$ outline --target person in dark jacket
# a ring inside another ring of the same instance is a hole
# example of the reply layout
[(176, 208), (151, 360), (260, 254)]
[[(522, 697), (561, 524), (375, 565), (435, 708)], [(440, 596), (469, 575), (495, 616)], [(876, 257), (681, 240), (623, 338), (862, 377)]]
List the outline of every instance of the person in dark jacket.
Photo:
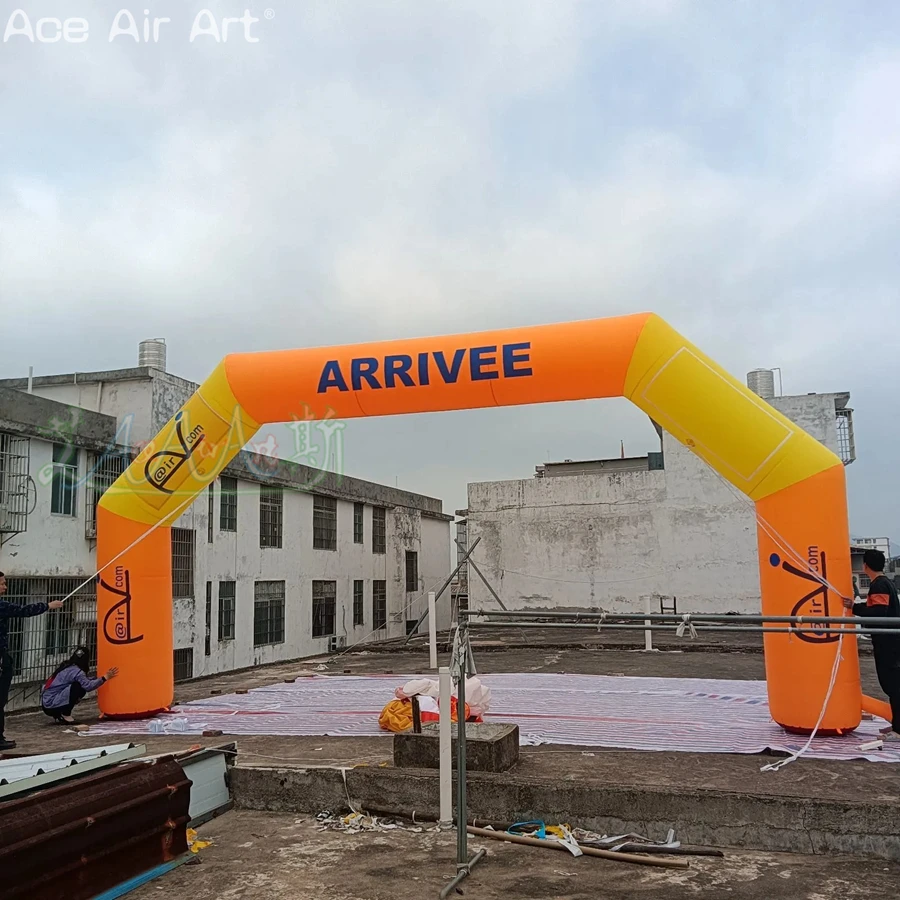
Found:
[[(63, 607), (63, 601), (55, 601), (25, 605), (0, 600), (0, 752), (16, 748), (16, 743), (6, 739), (4, 735), (5, 721), (4, 709), (9, 697), (9, 692), (13, 676), (13, 660), (9, 652), (9, 621), (13, 618), (33, 617)], [(4, 573), (0, 572), (0, 598), (7, 592), (7, 583)]]
[[(855, 603), (848, 599), (844, 601), (845, 607), (853, 610), (854, 615), (863, 618), (888, 618), (897, 619), (894, 628), (900, 629), (900, 600), (897, 589), (893, 582), (884, 575), (886, 560), (883, 552), (875, 549), (867, 549), (863, 557), (863, 568), (870, 581), (867, 600)], [(892, 722), (890, 727), (883, 730), (882, 735), (885, 741), (900, 741), (900, 634), (877, 634), (876, 630), (882, 626), (872, 625), (872, 643), (877, 675), (882, 689), (888, 695), (892, 712)]]
[(41, 705), (44, 712), (60, 724), (75, 724), (72, 714), (74, 707), (89, 693), (94, 691), (118, 674), (117, 667), (110, 668), (104, 677), (93, 678), (89, 677), (89, 653), (87, 648), (80, 647), (75, 650), (70, 659), (60, 665), (44, 685), (41, 695)]

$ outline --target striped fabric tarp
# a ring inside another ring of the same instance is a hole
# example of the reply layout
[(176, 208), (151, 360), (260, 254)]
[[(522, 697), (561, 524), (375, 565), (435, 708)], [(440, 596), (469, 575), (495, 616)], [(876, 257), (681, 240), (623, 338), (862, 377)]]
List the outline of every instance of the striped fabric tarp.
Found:
[[(485, 720), (518, 723), (522, 745), (554, 744), (639, 750), (755, 754), (768, 750), (791, 753), (805, 745), (806, 738), (785, 733), (769, 716), (764, 682), (750, 681), (650, 678), (530, 673), (479, 675), (492, 692), (492, 706)], [(315, 676), (252, 690), (248, 694), (214, 697), (178, 706), (162, 718), (171, 734), (173, 718), (187, 721), (184, 733), (197, 734), (210, 727), (231, 735), (247, 734), (345, 736), (380, 736), (377, 718), (397, 687), (418, 676)], [(900, 762), (900, 749), (863, 753), (858, 746), (878, 737), (878, 729), (887, 723), (877, 720), (864, 722), (855, 733), (842, 737), (816, 738), (805, 755), (822, 759), (867, 759), (873, 761)], [(91, 727), (91, 734), (149, 734), (150, 720), (134, 722), (107, 721)]]

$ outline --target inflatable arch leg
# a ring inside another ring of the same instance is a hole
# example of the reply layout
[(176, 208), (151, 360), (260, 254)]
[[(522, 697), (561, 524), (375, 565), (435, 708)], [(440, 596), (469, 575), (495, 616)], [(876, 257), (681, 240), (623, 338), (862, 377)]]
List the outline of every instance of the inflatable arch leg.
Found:
[[(225, 467), (263, 423), (291, 421), (305, 408), (313, 418), (376, 416), (625, 396), (757, 504), (762, 612), (769, 615), (842, 615), (841, 600), (819, 577), (849, 595), (851, 582), (844, 468), (839, 458), (727, 373), (654, 314), (639, 315), (471, 334), (339, 347), (229, 355), (102, 498), (98, 512), (98, 653), (100, 669), (116, 664), (122, 674), (100, 690), (100, 707), (106, 716), (145, 715), (169, 706), (173, 698), (172, 626), (169, 530), (173, 520)], [(822, 710), (834, 662), (838, 638), (810, 627), (800, 636), (765, 634), (765, 654), (770, 712), (777, 723), (800, 732), (813, 730)], [(836, 683), (820, 730), (839, 733), (859, 726), (862, 702), (855, 637), (848, 627)]]

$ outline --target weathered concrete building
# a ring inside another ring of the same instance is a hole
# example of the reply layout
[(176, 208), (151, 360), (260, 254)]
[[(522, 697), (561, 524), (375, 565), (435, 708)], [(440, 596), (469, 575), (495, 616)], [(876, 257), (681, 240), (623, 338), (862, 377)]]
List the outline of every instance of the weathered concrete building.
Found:
[[(751, 613), (758, 610), (760, 593), (754, 505), (681, 444), (658, 428), (661, 449), (644, 457), (550, 463), (537, 467), (536, 478), (469, 484), (464, 526), (469, 541), (482, 537), (472, 557), (510, 609), (601, 609), (619, 612), (644, 611), (646, 595), (662, 595), (667, 612), (675, 602), (679, 611)], [(850, 463), (855, 455), (849, 393), (766, 397), (772, 405)], [(493, 602), (482, 580), (468, 575), (469, 607), (492, 608)]]
[[(340, 430), (332, 423), (297, 423), (311, 432), (297, 442), (320, 447), (321, 467), (275, 458), (269, 442), (255, 444), (238, 455), (211, 487), (172, 524), (172, 548), (176, 679), (187, 679), (280, 660), (301, 658), (359, 642), (401, 636), (427, 607), (427, 591), (445, 579), (451, 570), (450, 521), (439, 500), (346, 476), (340, 467)], [(198, 386), (147, 364), (132, 369), (0, 381), (0, 568), (9, 578), (9, 601), (63, 598), (96, 572), (96, 504), (103, 492)], [(19, 672), (12, 707), (35, 701), (38, 685), (74, 645), (96, 640), (96, 590), (89, 581), (61, 612), (15, 623), (11, 645)], [(438, 627), (449, 628), (450, 605), (438, 604)]]

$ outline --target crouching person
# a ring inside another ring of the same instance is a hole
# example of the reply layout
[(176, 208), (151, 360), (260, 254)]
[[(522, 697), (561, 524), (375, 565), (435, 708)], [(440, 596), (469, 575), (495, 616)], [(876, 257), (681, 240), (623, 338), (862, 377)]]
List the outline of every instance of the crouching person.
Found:
[(59, 724), (76, 724), (72, 714), (75, 706), (89, 693), (94, 691), (118, 674), (118, 669), (113, 667), (103, 677), (91, 678), (88, 674), (89, 654), (87, 648), (80, 647), (75, 650), (70, 659), (60, 665), (44, 685), (41, 695), (41, 705), (44, 712)]

